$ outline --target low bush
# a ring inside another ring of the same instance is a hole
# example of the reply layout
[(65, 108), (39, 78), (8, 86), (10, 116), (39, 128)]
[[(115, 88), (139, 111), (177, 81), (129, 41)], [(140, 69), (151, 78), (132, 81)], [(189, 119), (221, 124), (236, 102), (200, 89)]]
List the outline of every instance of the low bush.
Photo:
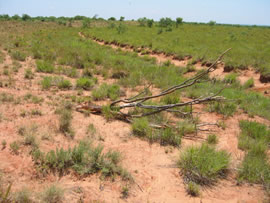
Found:
[(202, 144), (201, 146), (197, 147), (193, 146), (189, 147), (181, 154), (179, 159), (178, 164), (184, 176), (189, 180), (201, 185), (210, 184), (217, 181), (218, 178), (224, 177), (228, 169), (229, 164), (230, 160), (230, 156), (227, 152), (223, 151), (218, 151), (214, 148), (206, 144)]
[(192, 122), (188, 120), (183, 120), (185, 121), (180, 121), (178, 124), (178, 129), (179, 133), (183, 136), (187, 134), (191, 134), (196, 132), (196, 129), (194, 123), (192, 123)]
[(245, 82), (243, 86), (245, 90), (246, 89), (254, 87), (254, 80), (255, 79), (251, 78)]
[(59, 118), (59, 128), (60, 132), (61, 132), (65, 135), (69, 137), (74, 138), (75, 134), (72, 128), (71, 121), (72, 123), (72, 114), (71, 110), (66, 108), (63, 108), (58, 112), (60, 117)]
[(166, 129), (161, 131), (160, 141), (161, 145), (165, 145), (180, 146), (181, 142), (181, 137), (182, 137), (179, 133), (175, 132), (174, 132), (172, 128), (166, 128)]

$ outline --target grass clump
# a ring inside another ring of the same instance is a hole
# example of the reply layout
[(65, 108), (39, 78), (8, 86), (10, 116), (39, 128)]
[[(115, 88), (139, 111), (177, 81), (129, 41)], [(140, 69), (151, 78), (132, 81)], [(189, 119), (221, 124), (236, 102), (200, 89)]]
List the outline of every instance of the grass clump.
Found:
[(60, 132), (61, 132), (65, 135), (69, 137), (74, 138), (75, 134), (73, 130), (71, 125), (72, 119), (73, 118), (71, 109), (65, 108), (63, 108), (58, 111), (60, 112), (56, 112), (59, 114), (59, 128)]
[(37, 150), (33, 153), (33, 157), (35, 161), (36, 165), (38, 165), (40, 171), (44, 173), (53, 172), (57, 172), (61, 175), (67, 174), (70, 170), (74, 170), (76, 172), (80, 175), (89, 175), (100, 172), (103, 177), (111, 177), (113, 178), (117, 175), (121, 176), (124, 180), (132, 179), (131, 178), (127, 171), (120, 166), (121, 156), (119, 152), (115, 151), (108, 151), (107, 153), (103, 153), (103, 146), (100, 145), (96, 147), (93, 147), (90, 142), (82, 141), (78, 145), (71, 149), (65, 150), (63, 148), (59, 149), (53, 150), (47, 153), (44, 153)]
[(27, 55), (19, 51), (15, 51), (11, 53), (12, 58), (19, 61), (25, 61), (26, 56)]
[(245, 82), (243, 86), (244, 89), (246, 89), (254, 87), (254, 80), (255, 79), (251, 78)]
[(251, 183), (262, 184), (268, 193), (269, 196), (270, 192), (270, 167), (269, 160), (267, 156), (267, 150), (269, 145), (270, 131), (265, 125), (256, 122), (252, 122), (244, 120), (240, 122), (241, 133), (239, 137), (238, 147), (243, 150), (246, 150), (247, 152), (239, 168), (238, 175), (238, 181), (241, 182), (245, 181)]
[(256, 146), (256, 145), (260, 144), (266, 147), (267, 147), (270, 141), (270, 129), (267, 128), (266, 125), (255, 122), (251, 122), (246, 120), (242, 120), (239, 124), (241, 129), (241, 133), (238, 139), (238, 148), (242, 149), (243, 150), (248, 150), (252, 148), (252, 146)]
[(163, 97), (162, 98), (160, 102), (166, 104), (175, 104), (180, 102), (180, 96), (177, 94), (171, 94), (167, 95)]
[(210, 144), (217, 144), (218, 143), (218, 139), (216, 135), (215, 134), (212, 134), (208, 135), (207, 139), (207, 143)]
[(180, 167), (183, 174), (187, 179), (196, 183), (202, 185), (210, 184), (217, 181), (217, 179), (223, 177), (226, 173), (228, 169), (230, 159), (230, 155), (224, 151), (218, 151), (214, 148), (206, 144), (202, 144), (201, 146), (197, 147), (192, 146), (187, 148), (181, 155), (177, 165)]
[(41, 80), (41, 85), (43, 90), (47, 90), (50, 89), (51, 85), (52, 87), (52, 78), (50, 77), (46, 77), (48, 76), (44, 77), (42, 81)]
[(187, 120), (182, 120), (184, 121), (180, 121), (178, 124), (178, 129), (179, 133), (183, 136), (187, 134), (191, 134), (196, 132), (196, 129), (194, 123), (190, 122), (192, 121)]
[(101, 100), (106, 98), (110, 98), (112, 100), (116, 100), (120, 95), (120, 89), (119, 85), (114, 85), (116, 84), (110, 85), (109, 85), (105, 83), (98, 88), (93, 90), (92, 95), (95, 101), (96, 100)]
[(24, 78), (27, 79), (33, 79), (34, 77), (34, 75), (31, 69), (29, 68), (28, 67), (25, 71), (25, 73)]
[(87, 90), (91, 89), (94, 85), (94, 81), (92, 79), (84, 77), (77, 79), (76, 83), (76, 87), (79, 88), (81, 88)]
[(17, 141), (13, 141), (15, 142), (10, 143), (10, 147), (11, 151), (15, 154), (18, 154), (19, 152), (19, 150), (20, 146)]
[(54, 185), (49, 186), (51, 187), (46, 188), (46, 189), (42, 194), (41, 198), (43, 202), (48, 203), (56, 203), (63, 202), (64, 198), (64, 191), (61, 187)]
[(151, 137), (152, 135), (152, 130), (147, 119), (148, 118), (137, 118), (139, 119), (134, 119), (134, 121), (132, 125), (132, 131), (135, 136), (142, 137)]
[(229, 102), (223, 103), (225, 102), (220, 102), (214, 101), (216, 102), (211, 102), (208, 106), (208, 111), (210, 112), (214, 112), (224, 115), (226, 117), (233, 116), (237, 109), (237, 105), (233, 103)]
[(179, 133), (175, 132), (174, 132), (172, 128), (167, 128), (161, 132), (160, 141), (161, 145), (165, 145), (180, 146), (181, 142), (181, 137), (182, 137)]
[(51, 62), (45, 61), (38, 61), (36, 62), (37, 68), (37, 72), (49, 73), (53, 73), (55, 68), (54, 68), (53, 64), (49, 63)]

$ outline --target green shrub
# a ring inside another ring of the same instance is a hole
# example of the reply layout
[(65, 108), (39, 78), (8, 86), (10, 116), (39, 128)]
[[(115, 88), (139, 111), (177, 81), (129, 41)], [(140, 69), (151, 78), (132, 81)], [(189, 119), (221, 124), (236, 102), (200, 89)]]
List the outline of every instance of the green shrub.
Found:
[(112, 100), (116, 100), (120, 95), (120, 88), (119, 86), (114, 84), (115, 85), (108, 85), (105, 83), (98, 88), (93, 90), (92, 95), (95, 101), (96, 100), (101, 100), (105, 98), (110, 98)]
[(132, 131), (135, 136), (142, 137), (151, 137), (152, 135), (152, 130), (147, 119), (148, 118), (141, 118), (137, 119), (134, 119), (134, 121), (132, 125)]
[(84, 78), (79, 78), (76, 82), (77, 89), (78, 88), (80, 88), (88, 90), (93, 87), (94, 83), (92, 79), (87, 78), (83, 77)]
[(230, 157), (228, 153), (224, 151), (218, 151), (214, 148), (206, 144), (202, 144), (200, 147), (196, 147), (192, 146), (187, 148), (180, 156), (180, 160), (179, 160), (178, 164), (184, 176), (195, 183), (203, 185), (204, 184), (210, 184), (214, 182), (219, 178), (223, 177), (227, 173)]
[(207, 143), (210, 144), (217, 144), (218, 143), (218, 139), (216, 135), (215, 134), (212, 134), (208, 135), (207, 139)]
[(226, 75), (223, 81), (226, 83), (231, 84), (239, 84), (239, 80), (237, 78), (237, 74), (235, 73), (231, 73), (227, 75)]
[(187, 184), (186, 189), (188, 194), (192, 196), (196, 197), (200, 195), (200, 190), (199, 185), (198, 185), (195, 183), (191, 181)]
[(54, 185), (49, 186), (51, 187), (46, 188), (46, 190), (42, 193), (41, 198), (43, 202), (48, 203), (56, 203), (63, 202), (64, 198), (64, 191), (61, 187)]
[(53, 73), (55, 70), (54, 66), (49, 62), (47, 61), (37, 61), (36, 64), (37, 68), (37, 72), (49, 73)]

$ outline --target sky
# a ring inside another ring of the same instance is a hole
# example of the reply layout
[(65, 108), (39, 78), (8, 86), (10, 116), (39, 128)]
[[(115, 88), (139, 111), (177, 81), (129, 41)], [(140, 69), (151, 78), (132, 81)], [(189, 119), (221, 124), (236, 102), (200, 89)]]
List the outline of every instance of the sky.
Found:
[(110, 17), (116, 17), (118, 20), (120, 16), (124, 16), (126, 20), (136, 19), (143, 17), (151, 18), (158, 20), (163, 17), (169, 17), (174, 19), (177, 17), (182, 17), (187, 22), (208, 22), (212, 20), (218, 23), (257, 25), (270, 25), (270, 0), (95, 0), (97, 1), (91, 0), (0, 0), (0, 14), (18, 15), (27, 14), (31, 16), (62, 16), (71, 17), (77, 15), (92, 17), (97, 14), (98, 16), (106, 19)]

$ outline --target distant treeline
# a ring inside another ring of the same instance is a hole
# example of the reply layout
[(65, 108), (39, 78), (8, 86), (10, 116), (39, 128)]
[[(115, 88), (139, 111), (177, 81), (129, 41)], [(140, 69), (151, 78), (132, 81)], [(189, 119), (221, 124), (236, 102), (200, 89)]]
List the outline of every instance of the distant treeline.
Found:
[[(107, 21), (124, 21), (126, 17), (120, 16), (119, 20), (114, 17), (111, 17), (106, 20), (106, 19), (99, 17), (98, 19), (97, 15), (93, 16), (94, 17), (89, 17), (77, 15), (73, 17), (68, 17), (60, 16), (62, 17), (48, 16), (43, 16), (31, 17), (30, 15), (26, 14), (22, 14), (22, 16), (17, 15), (10, 16), (7, 14), (4, 14), (0, 15), (0, 21), (3, 20), (7, 20), (5, 21), (12, 20), (31, 21), (52, 22), (57, 22), (61, 24), (65, 24), (69, 22), (80, 20), (91, 21), (89, 20)], [(158, 21), (154, 21), (153, 19), (149, 19), (145, 17), (134, 20), (130, 20), (132, 21), (136, 21), (138, 22), (140, 26), (144, 26), (151, 27), (155, 25), (157, 25), (161, 27), (170, 27), (174, 26), (178, 27), (180, 25), (184, 23), (186, 24), (207, 24), (211, 26), (216, 25), (229, 26), (244, 27), (248, 26), (248, 27), (252, 26), (253, 27), (264, 27), (269, 28), (270, 26), (256, 25), (252, 25), (230, 24), (226, 24), (216, 23), (216, 21), (212, 21), (212, 20), (207, 23), (197, 22), (183, 22), (183, 18), (179, 17), (174, 20), (170, 18), (166, 17), (167, 18), (162, 18)]]

